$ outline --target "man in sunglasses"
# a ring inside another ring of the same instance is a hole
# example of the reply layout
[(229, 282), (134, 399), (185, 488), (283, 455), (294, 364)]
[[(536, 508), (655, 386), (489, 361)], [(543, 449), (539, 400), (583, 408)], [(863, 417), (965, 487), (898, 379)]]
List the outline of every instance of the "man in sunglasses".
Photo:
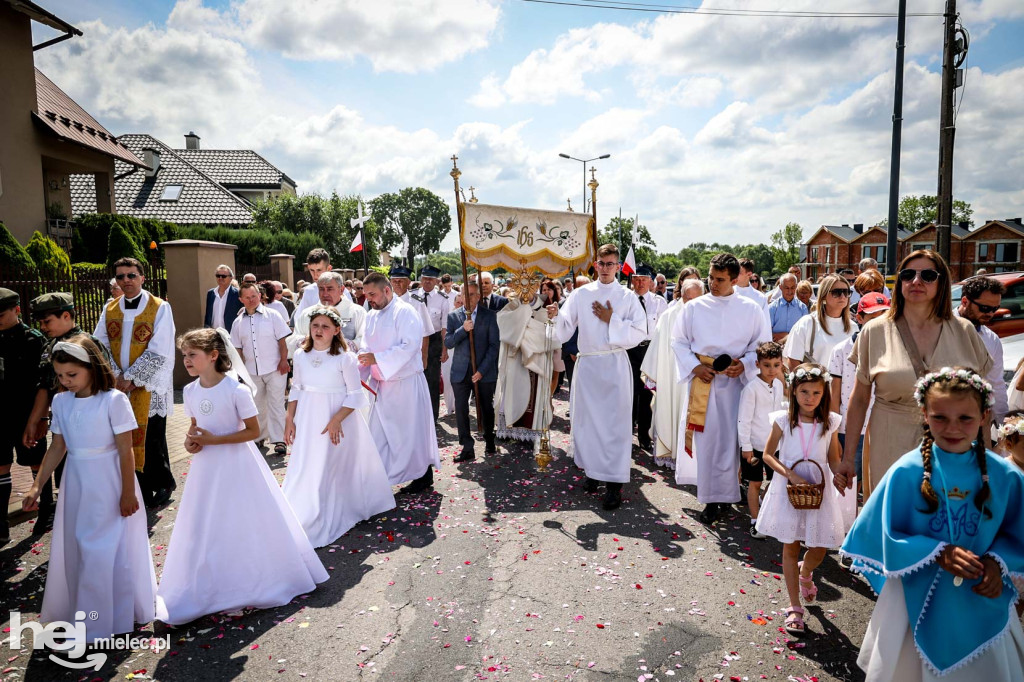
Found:
[(232, 285), (233, 271), (228, 265), (222, 264), (216, 268), (215, 275), (217, 286), (208, 290), (206, 298), (206, 306), (204, 320), (204, 327), (211, 328), (224, 328), (228, 333), (242, 306), (239, 299), (239, 289)]
[(138, 426), (132, 438), (137, 474), (147, 510), (166, 504), (176, 486), (170, 467), (166, 438), (166, 419), (173, 411), (173, 370), (176, 353), (175, 340), (175, 327), (170, 304), (144, 290), (144, 266), (139, 260), (126, 257), (114, 262), (115, 278), (124, 292), (123, 296), (110, 302), (103, 310), (94, 334), (109, 350), (114, 360), (113, 370), (116, 377), (116, 388), (128, 395)]
[(996, 401), (993, 410), (993, 421), (997, 424), (1002, 424), (1002, 420), (1008, 411), (1007, 389), (1003, 375), (1003, 350), (1001, 341), (995, 332), (987, 326), (1000, 306), (1002, 296), (1005, 292), (1005, 286), (999, 281), (989, 277), (982, 276), (970, 279), (962, 286), (962, 296), (959, 307), (954, 310), (954, 314), (971, 322), (979, 334), (993, 361), (992, 367), (986, 378), (993, 386)]

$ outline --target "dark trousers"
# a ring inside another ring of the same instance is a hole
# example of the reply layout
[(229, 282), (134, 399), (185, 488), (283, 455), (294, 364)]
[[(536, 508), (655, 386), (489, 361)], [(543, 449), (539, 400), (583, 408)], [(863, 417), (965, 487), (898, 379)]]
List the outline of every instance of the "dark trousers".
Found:
[(424, 371), (430, 396), (435, 423), (439, 416), (441, 365), (441, 356), (443, 344), (441, 332), (436, 332), (428, 337), (427, 363)]
[(643, 345), (628, 349), (627, 353), (633, 374), (633, 394), (632, 417), (637, 430), (638, 440), (642, 442), (650, 440), (650, 431), (652, 420), (652, 406), (653, 392), (645, 387), (645, 383), (641, 376), (640, 367), (649, 347), (649, 342)]
[[(455, 408), (458, 438), (463, 451), (473, 451), (474, 443), (470, 422), (470, 403), (473, 398), (473, 383), (467, 379), (462, 381), (453, 380), (452, 385), (455, 401)], [(478, 418), (482, 424), (486, 443), (493, 443), (495, 438), (494, 424), (495, 415), (493, 407), (493, 400), (497, 382), (487, 382), (481, 381), (477, 383), (480, 401), (479, 405)]]
[(572, 379), (574, 370), (575, 362), (570, 353), (564, 350), (562, 352), (562, 358), (565, 366), (565, 370), (564, 374), (567, 386), (571, 387)]
[(155, 492), (162, 489), (175, 490), (176, 483), (170, 467), (169, 454), (166, 439), (166, 418), (162, 416), (150, 416), (147, 424), (145, 448), (145, 462), (142, 472), (136, 472), (144, 498), (147, 502), (151, 500)]

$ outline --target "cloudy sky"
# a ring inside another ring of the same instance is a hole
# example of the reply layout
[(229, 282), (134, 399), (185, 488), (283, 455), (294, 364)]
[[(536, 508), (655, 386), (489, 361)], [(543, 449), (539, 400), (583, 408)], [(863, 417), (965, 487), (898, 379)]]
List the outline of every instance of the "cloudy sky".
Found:
[[(483, 202), (547, 208), (580, 207), (583, 164), (558, 158), (560, 152), (581, 158), (612, 154), (598, 165), (600, 223), (615, 214), (639, 215), (662, 251), (675, 251), (694, 241), (761, 242), (789, 220), (803, 224), (806, 238), (820, 224), (875, 223), (887, 214), (896, 18), (781, 17), (668, 14), (493, 0), (42, 0), (43, 6), (80, 28), (85, 35), (36, 53), (39, 67), (114, 133), (149, 133), (178, 148), (189, 129), (201, 135), (204, 148), (252, 148), (297, 180), (301, 192), (374, 195), (412, 185), (426, 186), (453, 203), (449, 156), (457, 152), (465, 186), (474, 185)], [(1024, 3), (1019, 0), (960, 0), (961, 17), (972, 38), (957, 125), (955, 197), (972, 203), (980, 220), (1024, 214)], [(908, 19), (901, 194), (936, 192), (942, 22), (940, 15)], [(704, 8), (894, 12), (896, 1), (715, 0)], [(908, 0), (909, 12), (941, 14), (943, 0)], [(698, 6), (697, 0), (635, 0), (664, 7)]]

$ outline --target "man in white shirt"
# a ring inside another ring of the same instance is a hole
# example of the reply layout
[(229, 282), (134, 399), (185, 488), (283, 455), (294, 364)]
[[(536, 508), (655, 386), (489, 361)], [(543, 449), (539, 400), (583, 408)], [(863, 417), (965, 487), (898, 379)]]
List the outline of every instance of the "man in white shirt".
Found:
[(258, 410), (261, 429), (259, 445), (268, 439), (274, 446), (274, 454), (286, 454), (284, 439), (285, 392), (289, 370), (286, 340), (292, 332), (278, 312), (263, 305), (258, 285), (244, 281), (240, 288), (240, 299), (244, 308), (233, 327), (230, 336), (256, 386), (255, 402)]
[(361, 377), (376, 394), (368, 421), (370, 430), (392, 485), (410, 481), (399, 493), (418, 493), (433, 486), (433, 467), (440, 468), (438, 445), (422, 363), (423, 324), (420, 315), (394, 293), (387, 280), (379, 273), (369, 272), (363, 281), (365, 295), (370, 308), (366, 323), (365, 346), (358, 355)]
[[(365, 331), (366, 310), (349, 300), (343, 293), (347, 291), (340, 274), (334, 271), (327, 271), (319, 277), (317, 284), (321, 305), (334, 307), (338, 310), (342, 321), (342, 335), (347, 343), (348, 350), (358, 351), (362, 347)], [(309, 307), (296, 314), (294, 321), (294, 329), (287, 341), (288, 354), (291, 358), (309, 334), (309, 320), (314, 307)]]
[(699, 296), (684, 306), (672, 331), (672, 345), (676, 358), (678, 376), (688, 387), (682, 408), (679, 428), (680, 444), (677, 456), (676, 480), (680, 485), (697, 484), (698, 501), (706, 505), (700, 517), (701, 523), (710, 524), (718, 520), (727, 505), (740, 501), (737, 422), (740, 394), (744, 385), (757, 376), (756, 349), (760, 344), (771, 340), (770, 323), (758, 303), (739, 294), (735, 287), (741, 267), (733, 254), (721, 253), (711, 260), (709, 278), (711, 295)]
[(962, 296), (959, 307), (954, 310), (954, 314), (970, 321), (978, 332), (993, 361), (991, 369), (986, 378), (992, 385), (995, 396), (995, 404), (992, 411), (993, 421), (999, 426), (1009, 409), (1007, 388), (1004, 376), (1003, 345), (997, 334), (987, 325), (1000, 307), (1002, 296), (1005, 292), (1005, 286), (997, 280), (984, 276), (970, 278), (962, 287)]
[(751, 299), (760, 305), (770, 328), (771, 324), (767, 298), (763, 293), (754, 288), (750, 284), (750, 280), (755, 270), (755, 264), (753, 260), (748, 258), (739, 258), (740, 268), (740, 272), (735, 287), (736, 292), (742, 296)]
[[(862, 273), (868, 270), (878, 270), (878, 264), (876, 260), (872, 258), (864, 258), (859, 262), (858, 267), (861, 273)], [(887, 299), (888, 298), (892, 301), (892, 294), (887, 285), (883, 286), (883, 293)]]
[[(411, 306), (420, 318), (422, 331), (421, 354), (421, 359), (424, 369), (426, 368), (429, 345), (429, 337), (432, 333), (432, 324), (429, 318), (429, 314), (421, 298), (412, 296), (411, 286), (411, 270), (402, 264), (393, 264), (389, 272), (390, 282), (390, 288), (396, 298)], [(367, 299), (367, 306), (373, 308), (369, 304), (369, 299)]]
[(212, 328), (223, 328), (230, 332), (231, 327), (241, 307), (238, 297), (238, 289), (230, 284), (234, 276), (230, 267), (222, 263), (216, 268), (215, 275), (217, 286), (207, 292), (204, 326)]
[(315, 248), (308, 253), (306, 260), (306, 266), (311, 276), (311, 283), (301, 290), (301, 297), (296, 307), (294, 316), (306, 308), (320, 303), (317, 285), (319, 278), (324, 272), (331, 271), (330, 256), (324, 248)]
[[(770, 304), (778, 298), (782, 296), (782, 292), (779, 285), (781, 282), (781, 277), (775, 288), (770, 291), (767, 296), (767, 302)], [(788, 269), (787, 273), (793, 276), (798, 284), (801, 279), (801, 272), (799, 267), (794, 265)]]
[(439, 415), (441, 364), (447, 360), (448, 350), (444, 344), (448, 315), (452, 310), (450, 298), (443, 290), (437, 287), (441, 273), (437, 268), (427, 265), (421, 271), (420, 276), (421, 288), (418, 292), (411, 294), (411, 298), (422, 303), (427, 310), (430, 335), (426, 336), (428, 343), (424, 371), (430, 393), (435, 422)]
[(547, 306), (549, 319), (554, 319), (559, 340), (564, 343), (578, 330), (578, 353), (570, 404), (570, 448), (576, 463), (586, 472), (585, 491), (594, 493), (600, 480), (607, 483), (603, 506), (607, 510), (617, 509), (622, 503), (621, 490), (630, 477), (632, 445), (631, 421), (632, 401), (632, 374), (626, 350), (644, 340), (645, 330), (644, 313), (634, 293), (619, 285), (615, 278), (619, 270), (619, 252), (615, 245), (607, 244), (598, 248), (595, 266), (599, 281), (575, 288), (560, 310), (557, 304)]
[(653, 393), (647, 386), (640, 369), (657, 326), (657, 321), (668, 306), (666, 299), (652, 292), (654, 270), (645, 264), (639, 264), (632, 278), (633, 290), (644, 313), (643, 338), (636, 346), (627, 350), (633, 377), (633, 398), (632, 421), (636, 429), (638, 445), (640, 449), (653, 453), (653, 445), (650, 433), (652, 418), (652, 407)]

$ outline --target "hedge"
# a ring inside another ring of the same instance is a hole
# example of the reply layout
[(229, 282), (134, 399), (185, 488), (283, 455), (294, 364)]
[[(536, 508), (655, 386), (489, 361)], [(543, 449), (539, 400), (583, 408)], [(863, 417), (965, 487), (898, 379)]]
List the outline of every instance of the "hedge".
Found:
[(26, 247), (26, 250), (40, 271), (49, 275), (56, 275), (65, 276), (71, 273), (71, 263), (68, 255), (53, 239), (43, 235), (39, 231), (35, 231)]
[(111, 268), (115, 262), (121, 258), (126, 257), (135, 258), (143, 263), (147, 262), (145, 252), (120, 223), (116, 223), (110, 228), (107, 248), (106, 265)]
[(0, 222), (0, 264), (11, 267), (18, 268), (35, 268), (35, 262), (26, 250), (7, 228), (3, 222)]

